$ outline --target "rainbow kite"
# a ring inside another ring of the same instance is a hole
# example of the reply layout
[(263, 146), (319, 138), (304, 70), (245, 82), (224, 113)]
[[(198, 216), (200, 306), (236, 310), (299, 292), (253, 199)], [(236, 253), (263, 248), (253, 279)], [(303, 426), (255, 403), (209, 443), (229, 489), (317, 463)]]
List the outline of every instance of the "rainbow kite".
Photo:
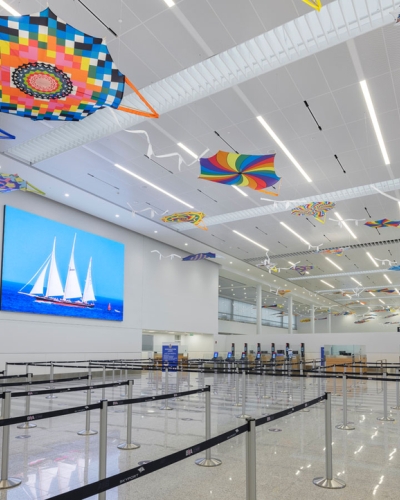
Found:
[(296, 207), (296, 208), (292, 209), (291, 214), (299, 216), (311, 216), (321, 223), (325, 223), (326, 216), (326, 212), (334, 208), (336, 204), (333, 202), (323, 201), (321, 202), (314, 202)]
[(350, 247), (344, 247), (346, 248), (341, 248), (329, 249), (321, 250), (320, 253), (331, 254), (333, 254), (339, 256), (343, 256), (344, 252)]
[(380, 219), (382, 220), (370, 221), (366, 222), (365, 225), (372, 228), (396, 227), (400, 226), (400, 221), (385, 219)]
[(279, 196), (276, 192), (265, 191), (265, 189), (270, 187), (278, 183), (280, 179), (275, 172), (274, 162), (275, 154), (258, 156), (231, 153), (220, 151), (212, 157), (200, 159), (201, 172), (199, 178), (210, 181), (234, 186), (247, 187), (274, 196)]
[(161, 219), (163, 222), (170, 223), (181, 223), (188, 222), (193, 224), (197, 227), (204, 230), (209, 230), (202, 221), (205, 216), (205, 214), (201, 212), (185, 212), (181, 213), (176, 213), (166, 216)]
[[(136, 88), (117, 68), (103, 40), (86, 34), (67, 24), (47, 8), (39, 13), (20, 16), (0, 16), (0, 85), (1, 89), (0, 104), (0, 111), (37, 120), (79, 121), (105, 106), (150, 118), (158, 118), (158, 114)], [(125, 84), (129, 85), (146, 109), (145, 111), (122, 106)]]
[(24, 180), (17, 174), (12, 174), (0, 173), (0, 193), (4, 193), (18, 190), (35, 193), (41, 195), (45, 195), (45, 193), (34, 186), (28, 182)]
[(301, 276), (304, 276), (306, 273), (307, 272), (313, 269), (313, 266), (300, 266), (294, 265), (296, 266), (292, 266), (289, 270), (297, 271)]

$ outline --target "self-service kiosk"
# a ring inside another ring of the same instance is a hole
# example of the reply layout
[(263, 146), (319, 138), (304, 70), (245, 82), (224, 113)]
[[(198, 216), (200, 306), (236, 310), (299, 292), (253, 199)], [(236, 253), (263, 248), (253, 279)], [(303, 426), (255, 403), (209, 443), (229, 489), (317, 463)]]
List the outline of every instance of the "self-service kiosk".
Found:
[(261, 343), (257, 343), (257, 348), (256, 359), (256, 364), (259, 365), (261, 364)]

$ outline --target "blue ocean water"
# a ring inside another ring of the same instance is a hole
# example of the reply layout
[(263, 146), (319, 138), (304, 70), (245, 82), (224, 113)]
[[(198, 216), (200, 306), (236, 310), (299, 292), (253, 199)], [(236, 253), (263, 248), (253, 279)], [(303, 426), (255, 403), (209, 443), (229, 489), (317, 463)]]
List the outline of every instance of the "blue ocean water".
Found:
[[(11, 282), (3, 281), (1, 293), (1, 310), (7, 311), (40, 314), (75, 317), (115, 321), (123, 321), (123, 302), (115, 299), (111, 299), (104, 297), (96, 297), (95, 307), (90, 309), (78, 308), (52, 304), (53, 303), (36, 302), (35, 298), (27, 295), (19, 294), (18, 291), (25, 285)], [(110, 304), (111, 310), (107, 310)]]

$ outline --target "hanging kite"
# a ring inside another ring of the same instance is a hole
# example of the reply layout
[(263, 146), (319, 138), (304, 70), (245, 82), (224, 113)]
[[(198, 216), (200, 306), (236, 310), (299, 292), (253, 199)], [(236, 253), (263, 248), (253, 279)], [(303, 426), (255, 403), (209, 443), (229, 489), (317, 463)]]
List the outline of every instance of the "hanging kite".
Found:
[(203, 230), (209, 230), (202, 221), (205, 216), (205, 214), (201, 212), (185, 212), (181, 213), (176, 213), (166, 216), (161, 219), (163, 222), (170, 223), (181, 223), (188, 222), (193, 224), (197, 227)]
[(370, 221), (366, 222), (365, 225), (372, 228), (396, 227), (400, 226), (400, 221), (385, 219), (380, 219), (382, 220)]
[(202, 260), (208, 258), (214, 259), (217, 258), (222, 258), (214, 253), (208, 252), (207, 253), (203, 253), (193, 254), (183, 258), (182, 261), (195, 261)]
[(397, 293), (395, 289), (383, 288), (379, 289), (369, 289), (365, 291), (368, 293), (389, 293), (389, 294), (393, 293)]
[(320, 202), (314, 202), (304, 205), (300, 205), (292, 210), (291, 213), (298, 216), (311, 216), (315, 218), (319, 222), (324, 224), (326, 219), (326, 213), (334, 208), (336, 204), (333, 202), (324, 201)]
[(176, 254), (172, 254), (165, 256), (161, 254), (162, 253), (157, 250), (152, 250), (151, 253), (158, 253), (159, 255), (159, 260), (164, 259), (170, 258), (170, 260), (172, 260), (176, 257), (177, 258), (182, 259), (182, 257)]
[(19, 190), (27, 192), (31, 192), (36, 194), (45, 195), (45, 193), (34, 186), (28, 182), (24, 180), (17, 174), (12, 174), (0, 173), (0, 193), (4, 193)]
[[(309, 244), (308, 247), (308, 249), (314, 251), (312, 252), (317, 253), (321, 252), (320, 247), (323, 246), (323, 243), (318, 245), (313, 245)], [(316, 250), (313, 250), (314, 249)]]
[(311, 266), (297, 266), (297, 264), (295, 265), (288, 269), (291, 270), (296, 271), (302, 276), (303, 276), (315, 267)]
[(384, 317), (384, 319), (385, 319), (397, 316), (400, 314), (396, 313), (395, 314), (391, 314)]
[(400, 271), (400, 265), (394, 265), (392, 266), (387, 270), (392, 271)]
[(9, 133), (2, 129), (0, 129), (0, 139), (7, 140), (15, 140), (16, 138), (17, 137)]
[(201, 170), (199, 178), (210, 181), (234, 186), (245, 187), (274, 196), (278, 196), (278, 193), (264, 190), (276, 184), (282, 179), (275, 174), (274, 159), (276, 154), (257, 156), (231, 153), (220, 151), (211, 158), (200, 158), (200, 162)]
[(342, 255), (343, 257), (344, 252), (350, 248), (348, 247), (343, 248), (327, 249), (321, 251), (321, 253), (329, 254), (333, 254), (341, 257)]
[(305, 3), (311, 7), (319, 12), (321, 10), (322, 6), (321, 0), (301, 0)]
[[(0, 80), (1, 90), (0, 111), (37, 120), (79, 121), (105, 106), (142, 116), (152, 118), (158, 118), (158, 114), (130, 81), (117, 68), (103, 40), (88, 35), (65, 23), (48, 8), (37, 14), (20, 16), (0, 16), (1, 72)], [(125, 84), (131, 87), (138, 99), (138, 104), (144, 104), (146, 111), (122, 106)]]
[(387, 264), (389, 266), (395, 266), (397, 265), (397, 261), (391, 261), (388, 259), (381, 259), (373, 258), (376, 260), (382, 263), (381, 265), (383, 266)]

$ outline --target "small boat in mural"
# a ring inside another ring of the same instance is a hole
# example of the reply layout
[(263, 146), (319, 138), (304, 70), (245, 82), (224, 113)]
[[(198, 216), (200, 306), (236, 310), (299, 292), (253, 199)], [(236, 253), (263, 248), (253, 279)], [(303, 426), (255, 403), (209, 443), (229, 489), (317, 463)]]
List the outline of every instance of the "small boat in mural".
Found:
[[(96, 300), (93, 287), (92, 278), (92, 260), (90, 257), (83, 294), (81, 290), (75, 265), (75, 260), (74, 256), (75, 250), (76, 235), (75, 235), (70, 258), (66, 282), (65, 287), (62, 285), (57, 266), (56, 257), (56, 237), (54, 239), (52, 252), (33, 277), (18, 293), (31, 296), (37, 302), (77, 308), (93, 308)], [(32, 289), (29, 293), (22, 291), (27, 287), (33, 283)], [(74, 301), (71, 299), (78, 299)]]

